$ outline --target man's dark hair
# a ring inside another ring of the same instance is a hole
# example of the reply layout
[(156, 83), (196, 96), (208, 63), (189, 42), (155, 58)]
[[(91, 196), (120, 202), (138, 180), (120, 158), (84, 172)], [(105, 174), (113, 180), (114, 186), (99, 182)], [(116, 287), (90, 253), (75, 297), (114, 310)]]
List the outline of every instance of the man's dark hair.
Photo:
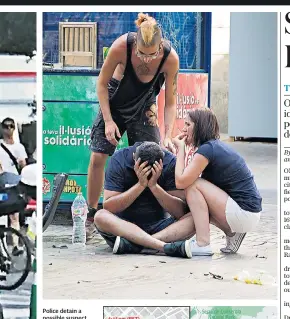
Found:
[(3, 120), (1, 123), (2, 125), (5, 124), (7, 123), (5, 122), (10, 122), (14, 124), (15, 124), (15, 123), (14, 119), (7, 117), (4, 119)]
[(161, 147), (157, 143), (153, 142), (144, 142), (136, 148), (135, 157), (136, 160), (141, 159), (141, 163), (140, 164), (146, 161), (148, 161), (148, 165), (153, 165), (155, 161), (159, 162), (161, 158), (163, 161), (164, 155), (164, 153)]

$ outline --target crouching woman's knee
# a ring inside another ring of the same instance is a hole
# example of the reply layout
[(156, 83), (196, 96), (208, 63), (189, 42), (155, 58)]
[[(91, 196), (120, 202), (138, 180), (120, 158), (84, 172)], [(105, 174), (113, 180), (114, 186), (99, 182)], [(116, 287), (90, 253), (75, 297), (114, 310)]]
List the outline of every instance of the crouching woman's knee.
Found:
[(185, 193), (186, 197), (193, 193), (193, 192), (197, 192), (199, 188), (200, 185), (202, 184), (203, 180), (202, 178), (198, 178), (196, 181), (185, 189)]

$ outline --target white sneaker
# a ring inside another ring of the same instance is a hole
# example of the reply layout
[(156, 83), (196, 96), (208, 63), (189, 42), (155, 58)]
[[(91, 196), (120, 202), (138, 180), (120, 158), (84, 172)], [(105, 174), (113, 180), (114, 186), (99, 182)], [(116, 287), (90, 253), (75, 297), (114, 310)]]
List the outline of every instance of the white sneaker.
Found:
[(227, 236), (226, 237), (226, 247), (220, 249), (221, 252), (229, 254), (232, 254), (237, 252), (243, 240), (246, 235), (246, 233), (235, 233), (235, 235), (231, 237)]
[(192, 240), (190, 244), (190, 245), (192, 256), (212, 256), (213, 254), (210, 244), (206, 246), (198, 246), (197, 242), (194, 240)]

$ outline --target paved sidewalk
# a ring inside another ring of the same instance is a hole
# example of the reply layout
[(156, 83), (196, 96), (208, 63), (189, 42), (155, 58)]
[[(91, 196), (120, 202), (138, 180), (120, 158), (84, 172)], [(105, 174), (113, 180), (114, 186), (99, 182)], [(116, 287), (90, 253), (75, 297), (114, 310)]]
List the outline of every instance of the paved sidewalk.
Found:
[(0, 291), (0, 303), (3, 308), (4, 319), (30, 319), (30, 308), (31, 288), (33, 284), (34, 275), (31, 271), (24, 283), (19, 287), (14, 290), (10, 291)]
[[(100, 236), (94, 245), (89, 245), (83, 250), (76, 250), (71, 244), (71, 226), (61, 226), (51, 225), (43, 235), (43, 295), (45, 299), (182, 299), (257, 299), (277, 299), (278, 286), (274, 283), (277, 279), (277, 260), (278, 256), (277, 243), (277, 144), (254, 142), (235, 142), (230, 144), (243, 155), (252, 171), (263, 198), (263, 214), (259, 226), (255, 232), (248, 233), (240, 249), (238, 254), (227, 256), (219, 253), (219, 248), (224, 246), (225, 239), (222, 232), (211, 225), (211, 240), (213, 249), (215, 253), (212, 257), (195, 257), (189, 260), (169, 257), (160, 254), (154, 255), (113, 255)], [(252, 274), (262, 271), (266, 274), (263, 286), (236, 281), (232, 278), (242, 270), (246, 270)], [(218, 280), (208, 276), (208, 272), (221, 275), (224, 280)]]

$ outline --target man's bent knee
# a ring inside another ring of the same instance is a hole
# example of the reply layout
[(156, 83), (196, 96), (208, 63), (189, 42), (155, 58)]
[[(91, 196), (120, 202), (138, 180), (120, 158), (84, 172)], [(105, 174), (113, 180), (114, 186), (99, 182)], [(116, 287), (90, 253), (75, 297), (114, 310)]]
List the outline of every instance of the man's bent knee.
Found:
[(108, 214), (112, 215), (111, 214), (110, 212), (104, 209), (99, 209), (95, 214), (94, 219), (94, 223), (97, 227), (98, 228), (103, 231), (107, 231), (106, 230), (108, 223)]

